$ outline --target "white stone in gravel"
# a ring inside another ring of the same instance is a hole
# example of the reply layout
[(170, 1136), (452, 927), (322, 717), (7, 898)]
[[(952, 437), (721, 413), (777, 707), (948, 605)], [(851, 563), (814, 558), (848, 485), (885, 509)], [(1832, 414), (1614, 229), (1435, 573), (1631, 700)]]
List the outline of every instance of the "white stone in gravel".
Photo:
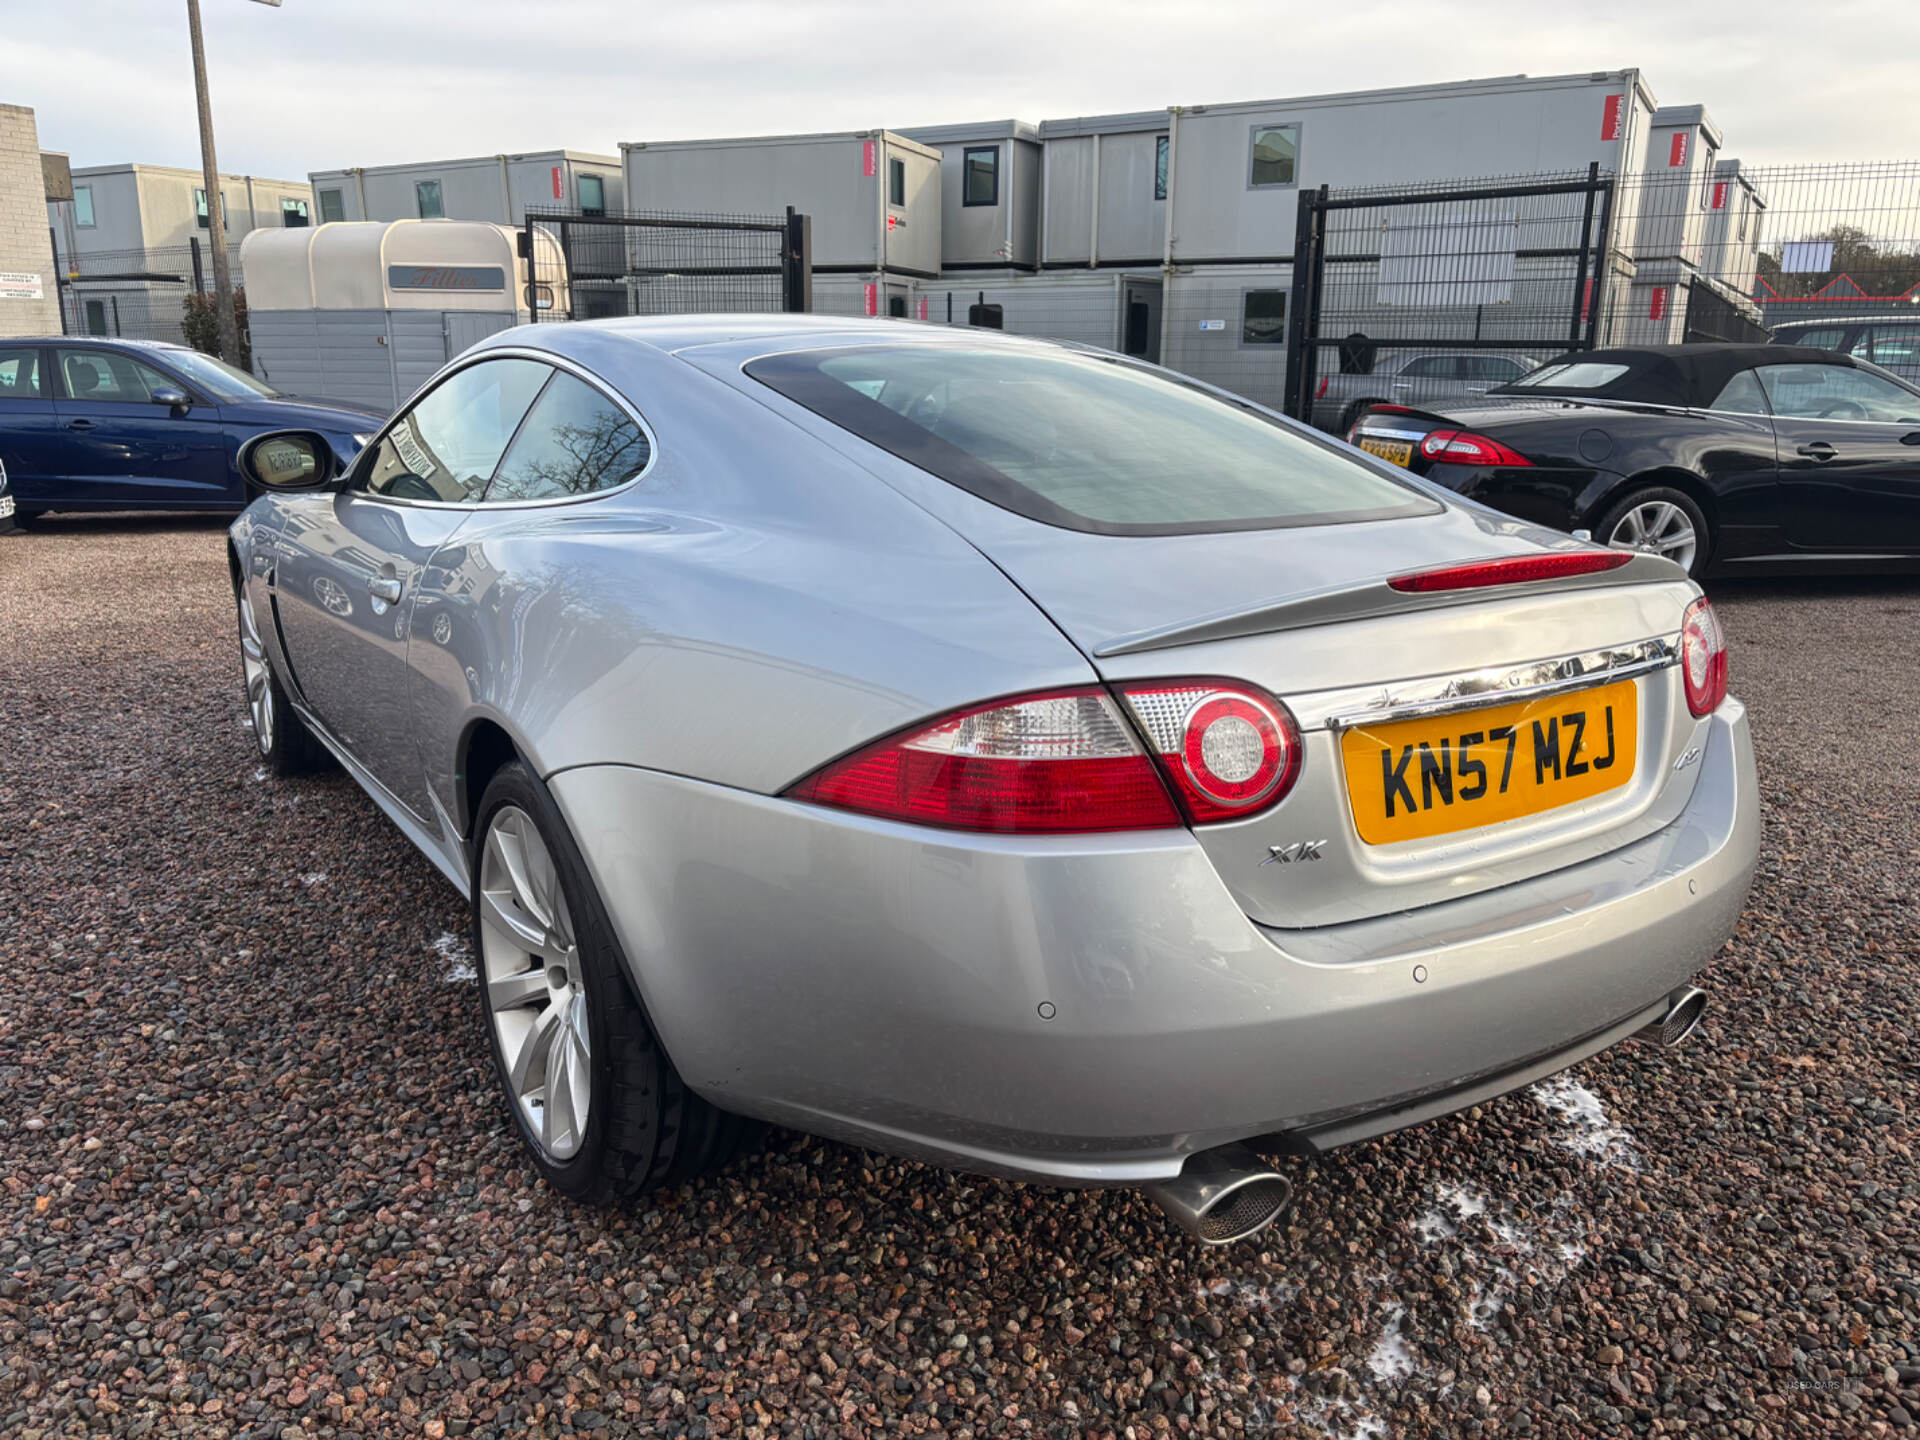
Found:
[(1375, 1379), (1385, 1382), (1396, 1382), (1411, 1376), (1417, 1367), (1413, 1353), (1403, 1333), (1405, 1310), (1403, 1305), (1394, 1305), (1389, 1309), (1385, 1325), (1365, 1363)]
[(325, 871), (316, 871), (301, 874), (300, 879), (303, 884), (311, 887), (326, 883), (329, 878), (329, 873)]
[(1567, 1076), (1559, 1076), (1530, 1087), (1529, 1094), (1543, 1107), (1561, 1118), (1567, 1130), (1558, 1140), (1563, 1147), (1602, 1164), (1635, 1170), (1635, 1152), (1631, 1134), (1610, 1122), (1601, 1100), (1592, 1092)]
[(443, 983), (459, 984), (476, 980), (477, 973), (468, 944), (460, 937), (451, 932), (442, 932), (430, 944), (444, 966), (442, 977)]

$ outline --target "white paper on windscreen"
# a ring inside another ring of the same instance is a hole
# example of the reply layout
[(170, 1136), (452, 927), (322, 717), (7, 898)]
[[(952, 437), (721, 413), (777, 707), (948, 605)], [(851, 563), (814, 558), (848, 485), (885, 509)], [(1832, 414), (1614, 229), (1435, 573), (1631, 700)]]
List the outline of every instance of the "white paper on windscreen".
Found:
[(1403, 307), (1461, 306), (1507, 303), (1512, 299), (1518, 231), (1517, 215), (1489, 218), (1477, 216), (1384, 227), (1377, 287), (1378, 304)]
[(1785, 242), (1782, 249), (1781, 273), (1819, 273), (1832, 269), (1834, 243), (1830, 240)]

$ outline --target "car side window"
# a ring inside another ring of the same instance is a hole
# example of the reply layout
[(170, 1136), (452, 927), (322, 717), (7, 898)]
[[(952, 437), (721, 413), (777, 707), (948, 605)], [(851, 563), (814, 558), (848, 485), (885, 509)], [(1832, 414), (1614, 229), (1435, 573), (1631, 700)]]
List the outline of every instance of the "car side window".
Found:
[(37, 347), (0, 348), (0, 399), (45, 399), (45, 390), (41, 382), (40, 369), (40, 352)]
[(111, 351), (62, 349), (56, 352), (56, 362), (61, 374), (66, 397), (73, 401), (147, 403), (156, 389), (183, 389), (179, 382), (123, 354)]
[(1733, 413), (1763, 415), (1768, 414), (1768, 407), (1756, 370), (1748, 369), (1737, 374), (1727, 382), (1720, 393), (1707, 408), (1711, 410)]
[(1873, 327), (1869, 359), (1883, 367), (1920, 365), (1920, 327), (1907, 325), (1899, 326), (1882, 325)]
[(1788, 343), (1801, 347), (1825, 350), (1839, 350), (1847, 333), (1843, 327), (1823, 327), (1804, 330), (1792, 335)]
[(1412, 359), (1403, 367), (1401, 374), (1409, 378), (1440, 379), (1454, 378), (1456, 374), (1456, 356), (1425, 356)]
[(1462, 379), (1504, 382), (1516, 379), (1526, 371), (1519, 363), (1508, 357), (1481, 355), (1466, 355), (1459, 357)]
[(1757, 370), (1774, 414), (1783, 418), (1842, 420), (1920, 424), (1920, 395), (1890, 380), (1846, 365), (1780, 365), (1763, 366)]
[(562, 371), (547, 384), (512, 441), (484, 498), (490, 504), (580, 496), (624, 484), (645, 469), (651, 454), (648, 439), (634, 419), (599, 390)]
[(358, 486), (369, 494), (399, 499), (461, 503), (477, 501), (542, 386), (555, 373), (550, 366), (526, 359), (510, 357), (483, 361), (459, 370), (439, 384), (391, 426), (359, 473)]

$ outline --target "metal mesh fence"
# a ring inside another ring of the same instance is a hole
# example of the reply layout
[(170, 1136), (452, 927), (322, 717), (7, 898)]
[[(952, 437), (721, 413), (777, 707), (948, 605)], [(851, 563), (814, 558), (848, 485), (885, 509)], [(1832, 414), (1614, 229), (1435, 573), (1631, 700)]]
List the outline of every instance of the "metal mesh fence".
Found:
[[(1280, 394), (1290, 411), (1340, 429), (1360, 401), (1458, 405), (1512, 377), (1510, 372), (1571, 348), (1712, 341), (1766, 343), (1780, 325), (1798, 321), (1858, 321), (1819, 328), (1817, 340), (1887, 364), (1920, 354), (1920, 161), (1756, 167), (1729, 160), (1693, 164), (1684, 145), (1675, 145), (1669, 167), (1619, 177), (1594, 171), (1309, 193), (1303, 198), (1294, 254), (1236, 274), (1229, 269), (1178, 276), (1168, 302), (1170, 363), (1264, 401)], [(1256, 287), (1279, 285), (1283, 258), (1297, 262), (1287, 267), (1285, 384), (1249, 354), (1281, 303)]]
[[(63, 328), (69, 334), (127, 337), (185, 343), (184, 321), (186, 297), (197, 292), (212, 294), (213, 280), (210, 256), (196, 244), (65, 254), (60, 257), (60, 287)], [(236, 289), (245, 284), (236, 254), (230, 254), (231, 277)]]
[(590, 319), (614, 316), (718, 312), (775, 312), (803, 307), (796, 292), (803, 277), (805, 219), (790, 212), (786, 217), (644, 212), (585, 215), (575, 211), (531, 211), (522, 230), (522, 248), (529, 256), (538, 319)]

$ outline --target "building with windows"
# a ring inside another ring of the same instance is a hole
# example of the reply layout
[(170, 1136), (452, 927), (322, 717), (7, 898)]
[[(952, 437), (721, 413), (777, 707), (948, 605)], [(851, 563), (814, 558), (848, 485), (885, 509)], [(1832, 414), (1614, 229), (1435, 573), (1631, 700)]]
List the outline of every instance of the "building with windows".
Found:
[(620, 160), (614, 157), (564, 149), (321, 171), (309, 174), (317, 209), (317, 222), (446, 218), (520, 225), (529, 208), (577, 210), (589, 214), (622, 211), (626, 203)]
[(76, 333), (132, 336), (180, 341), (184, 299), (195, 290), (212, 291), (212, 263), (206, 244), (216, 208), (223, 224), (234, 284), (245, 284), (238, 261), (240, 242), (256, 229), (300, 228), (313, 224), (311, 189), (303, 182), (239, 174), (222, 174), (217, 206), (209, 203), (202, 171), (138, 163), (72, 168), (71, 198), (46, 201), (45, 213), (56, 251), (67, 330)]

